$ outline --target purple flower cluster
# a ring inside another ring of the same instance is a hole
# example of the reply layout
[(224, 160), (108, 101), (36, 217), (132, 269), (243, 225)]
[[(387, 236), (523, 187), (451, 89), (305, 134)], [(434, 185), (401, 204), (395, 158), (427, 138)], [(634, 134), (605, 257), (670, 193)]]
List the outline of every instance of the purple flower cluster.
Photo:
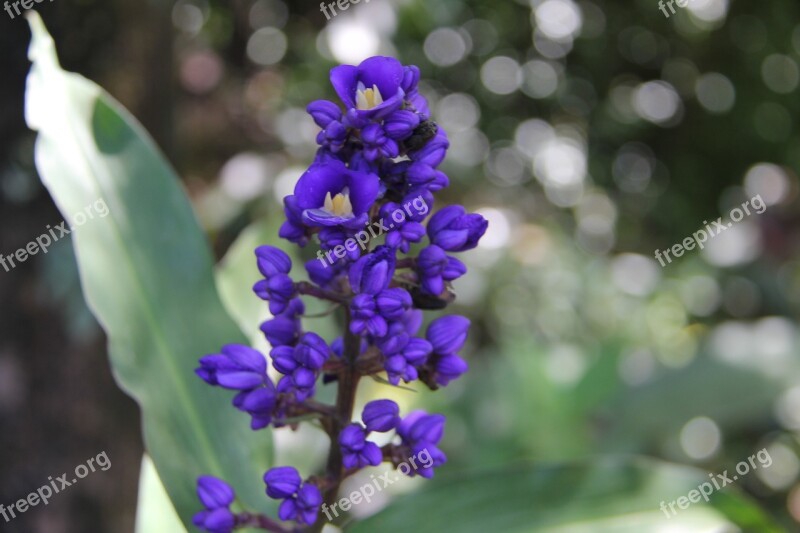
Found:
[[(196, 372), (208, 384), (237, 391), (232, 404), (252, 417), (252, 429), (296, 424), (295, 416), (317, 417), (333, 443), (326, 472), (304, 479), (292, 466), (272, 468), (263, 476), (268, 497), (279, 500), (278, 518), (297, 523), (291, 528), (269, 522), (269, 531), (319, 531), (320, 505), (333, 500), (342, 480), (359, 469), (389, 461), (396, 465), (426, 450), (433, 461), (407, 475), (433, 476), (434, 469), (447, 461), (438, 445), (444, 430), (445, 416), (415, 411), (401, 418), (399, 406), (389, 399), (374, 400), (364, 407), (360, 422), (351, 422), (358, 378), (384, 374), (390, 384), (420, 382), (435, 390), (464, 375), (469, 366), (458, 354), (467, 339), (470, 321), (455, 314), (431, 320), (422, 336), (424, 310), (444, 309), (453, 299), (450, 283), (466, 273), (466, 266), (451, 254), (473, 249), (487, 229), (487, 220), (456, 205), (442, 208), (424, 223), (434, 204), (434, 193), (449, 185), (449, 178), (439, 169), (449, 145), (446, 133), (430, 119), (427, 102), (418, 92), (419, 70), (388, 57), (371, 57), (357, 66), (342, 65), (331, 70), (331, 82), (343, 105), (323, 100), (312, 102), (307, 109), (320, 129), (317, 156), (284, 203), (285, 220), (278, 235), (302, 247), (313, 241), (323, 250), (333, 250), (378, 221), (388, 220), (383, 243), (347, 249), (346, 254), (330, 266), (313, 259), (304, 265), (310, 282), (292, 278), (292, 259), (280, 249), (264, 245), (254, 251), (262, 278), (252, 290), (268, 304), (273, 317), (260, 327), (272, 347), (268, 358), (279, 377), (274, 385), (267, 373), (267, 357), (247, 346), (227, 345), (220, 353), (203, 357)], [(206, 510), (195, 516), (195, 524), (206, 531), (225, 533), (249, 521), (228, 511), (234, 493), (224, 482), (201, 476), (197, 491)], [(315, 333), (303, 330), (304, 296), (327, 300), (343, 309), (344, 334), (330, 343)], [(313, 399), (321, 376), (323, 383), (338, 383), (337, 405), (322, 405)], [(394, 441), (382, 447), (369, 440), (370, 433), (395, 432)]]

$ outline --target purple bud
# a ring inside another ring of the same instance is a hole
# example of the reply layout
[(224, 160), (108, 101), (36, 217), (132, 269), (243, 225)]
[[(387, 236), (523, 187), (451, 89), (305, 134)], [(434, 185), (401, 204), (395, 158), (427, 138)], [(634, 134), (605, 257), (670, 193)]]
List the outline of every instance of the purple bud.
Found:
[(467, 372), (469, 368), (467, 362), (457, 355), (453, 354), (447, 354), (437, 358), (434, 364), (435, 374), (435, 379), (438, 384), (445, 387), (449, 382), (458, 378), (462, 375)]
[(317, 125), (325, 129), (332, 121), (341, 121), (342, 117), (341, 109), (335, 103), (325, 100), (317, 100), (310, 103), (307, 107), (307, 111), (312, 117)]
[(211, 385), (217, 385), (228, 389), (241, 390), (252, 389), (268, 383), (266, 372), (266, 359), (261, 353), (247, 346), (230, 344), (223, 347), (221, 354), (208, 355), (199, 360), (201, 367), (195, 370), (198, 376)]
[(212, 533), (229, 533), (233, 531), (235, 524), (235, 517), (229, 509), (225, 508), (219, 508), (208, 511), (203, 511), (194, 515), (193, 520), (194, 525), (200, 529)]
[(333, 264), (324, 263), (319, 259), (314, 259), (305, 263), (305, 267), (308, 273), (310, 280), (317, 285), (324, 288), (328, 286), (342, 271), (338, 262), (334, 261)]
[(398, 288), (384, 290), (375, 297), (378, 310), (383, 317), (390, 320), (398, 319), (403, 316), (406, 310), (412, 306), (412, 298), (406, 289)]
[(366, 441), (366, 434), (364, 429), (358, 424), (350, 424), (341, 431), (339, 438), (339, 443), (342, 450), (343, 464), (346, 468), (364, 467), (369, 465), (376, 466), (382, 462), (382, 454), (379, 447), (374, 443)]
[(439, 128), (435, 137), (428, 141), (423, 148), (411, 154), (411, 159), (416, 162), (424, 163), (432, 167), (436, 167), (444, 160), (449, 144), (446, 134), (442, 128)]
[(330, 350), (326, 342), (318, 334), (311, 332), (307, 332), (302, 337), (299, 344), (295, 349), (294, 358), (302, 365), (312, 370), (319, 370), (330, 356)]
[(405, 110), (398, 110), (387, 117), (384, 122), (384, 129), (387, 136), (396, 140), (402, 140), (408, 138), (418, 126), (420, 122), (419, 116), (413, 112)]
[(291, 269), (292, 264), (291, 260), (287, 254), (281, 250), (272, 246), (264, 245), (256, 248), (255, 252), (257, 259), (257, 264), (260, 271), (267, 279), (277, 274), (287, 274)]
[(409, 440), (416, 443), (425, 442), (434, 444), (439, 442), (443, 435), (446, 416), (439, 414), (425, 415), (414, 423), (409, 432)]
[(420, 77), (420, 72), (418, 67), (412, 65), (410, 66), (404, 66), (403, 77), (401, 84), (401, 87), (406, 94), (408, 94), (415, 90), (416, 90)]
[(207, 509), (212, 510), (218, 508), (226, 508), (235, 500), (235, 492), (227, 483), (215, 477), (206, 475), (198, 477), (197, 484), (197, 495), (201, 502)]
[(288, 466), (283, 467), (276, 467), (269, 470), (265, 473), (263, 478), (267, 487), (266, 492), (269, 497), (275, 499), (288, 498), (297, 492), (302, 482), (302, 480), (298, 472), (295, 468)]
[(286, 375), (291, 374), (298, 366), (298, 362), (294, 359), (295, 348), (288, 345), (274, 347), (270, 353), (272, 361), (273, 367), (279, 372)]
[(394, 401), (385, 399), (371, 401), (367, 403), (362, 413), (362, 420), (366, 427), (367, 432), (386, 432), (395, 428), (400, 421), (399, 414), (399, 407)]
[(384, 246), (378, 246), (373, 252), (364, 256), (360, 259), (351, 267), (349, 276), (351, 285), (354, 291), (358, 293), (376, 294), (387, 288), (394, 274), (396, 261), (395, 256), (395, 251), (388, 247)]
[(458, 204), (444, 208), (435, 214), (428, 223), (428, 235), (432, 243), (448, 251), (460, 252), (474, 248), (487, 229), (488, 221), (479, 214), (465, 214), (464, 208)]
[(443, 280), (451, 281), (463, 276), (467, 271), (467, 267), (459, 260), (453, 257), (449, 256), (447, 258), (447, 264), (442, 273)]
[(286, 521), (292, 520), (296, 518), (297, 514), (297, 506), (296, 502), (294, 498), (290, 498), (283, 501), (279, 507), (278, 515), (281, 520)]
[(260, 328), (267, 340), (273, 347), (289, 345), (294, 345), (297, 341), (299, 333), (300, 325), (298, 320), (284, 316), (278, 316), (261, 324)]
[(431, 323), (428, 328), (426, 333), (426, 337), (432, 345), (435, 353), (442, 354), (453, 354), (459, 351), (466, 340), (471, 322), (465, 317), (457, 315), (451, 315), (438, 318)]
[(420, 366), (424, 364), (433, 350), (431, 343), (424, 339), (418, 338), (412, 338), (403, 350), (402, 353), (403, 357), (413, 366)]
[(411, 164), (406, 172), (406, 176), (409, 183), (414, 186), (424, 186), (436, 179), (436, 172), (437, 172), (433, 166), (420, 162), (416, 162)]
[(292, 381), (298, 389), (309, 389), (313, 387), (316, 381), (316, 374), (311, 370), (304, 367), (298, 367), (292, 374)]
[(322, 503), (323, 499), (320, 491), (316, 485), (309, 483), (304, 483), (298, 492), (296, 503), (299, 513), (298, 522), (310, 525), (315, 523), (317, 519), (319, 507)]
[(442, 275), (448, 264), (448, 258), (444, 251), (439, 247), (435, 245), (431, 245), (421, 250), (417, 259), (417, 266), (423, 289), (431, 294), (438, 295), (444, 291), (444, 281)]

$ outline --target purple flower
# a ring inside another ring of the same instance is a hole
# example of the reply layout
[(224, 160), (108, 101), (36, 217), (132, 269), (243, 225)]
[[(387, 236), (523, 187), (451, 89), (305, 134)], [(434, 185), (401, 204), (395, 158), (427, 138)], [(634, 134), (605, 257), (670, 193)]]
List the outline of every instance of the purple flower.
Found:
[(413, 187), (424, 187), (431, 191), (437, 191), (447, 187), (449, 184), (449, 178), (442, 172), (437, 170), (431, 165), (421, 162), (414, 162), (406, 169), (406, 178), (409, 184)]
[(422, 250), (419, 255), (417, 261), (417, 270), (423, 290), (432, 295), (439, 295), (445, 290), (445, 282), (454, 280), (466, 273), (466, 269), (465, 265), (455, 258), (446, 255), (443, 249), (435, 245), (430, 245)]
[[(307, 400), (313, 396), (321, 373), (323, 384), (354, 388), (359, 379), (342, 379), (344, 367), (363, 377), (385, 370), (388, 381), (395, 385), (420, 379), (433, 390), (466, 373), (468, 365), (457, 353), (465, 344), (470, 324), (463, 316), (444, 316), (433, 321), (421, 339), (422, 309), (443, 309), (452, 299), (448, 284), (467, 272), (464, 264), (447, 253), (474, 249), (487, 228), (487, 220), (456, 205), (442, 209), (424, 225), (434, 206), (434, 192), (449, 186), (449, 177), (438, 169), (450, 147), (446, 132), (431, 120), (428, 103), (418, 90), (420, 70), (391, 58), (378, 56), (365, 60), (359, 66), (342, 65), (331, 70), (331, 83), (344, 105), (325, 100), (312, 101), (306, 109), (320, 129), (314, 161), (298, 180), (293, 194), (284, 198), (284, 220), (278, 235), (303, 247), (316, 235), (319, 245), (315, 258), (305, 264), (310, 282), (293, 282), (291, 257), (277, 247), (263, 245), (254, 250), (262, 277), (252, 290), (268, 303), (273, 316), (260, 326), (271, 347), (271, 364), (282, 376), (275, 385), (267, 375), (267, 358), (247, 346), (227, 345), (219, 353), (204, 356), (195, 372), (207, 383), (236, 391), (232, 405), (251, 416), (251, 429), (298, 424), (296, 417), (313, 411), (327, 429), (334, 428), (331, 457), (342, 460), (322, 478), (304, 478), (291, 466), (272, 468), (264, 474), (267, 496), (279, 501), (278, 518), (297, 523), (283, 529), (298, 531), (317, 521), (323, 499), (319, 484), (327, 489), (342, 481), (335, 472), (350, 473), (382, 463), (385, 452), (400, 467), (399, 459), (416, 465), (406, 474), (430, 477), (448, 458), (439, 448), (446, 417), (417, 411), (401, 419), (398, 404), (386, 398), (368, 402), (361, 413), (361, 421), (342, 426), (336, 417), (344, 405), (328, 406)], [(250, 522), (246, 515), (236, 516), (229, 508), (236, 495), (225, 482), (206, 476), (198, 480), (198, 496), (205, 507), (193, 520), (199, 529), (212, 533), (227, 533)], [(349, 328), (330, 345), (316, 333), (303, 330), (306, 309), (302, 298), (315, 297), (333, 304), (331, 312), (343, 313)], [(395, 431), (398, 436), (384, 449), (367, 439), (369, 433)], [(415, 257), (398, 258), (427, 235), (430, 241)], [(385, 241), (372, 250), (366, 231), (376, 240), (376, 218)], [(358, 353), (344, 357), (345, 348), (355, 350), (358, 341)]]
[(311, 332), (306, 332), (296, 346), (280, 346), (273, 348), (270, 354), (272, 358), (273, 367), (286, 376), (278, 384), (278, 391), (282, 393), (294, 392), (297, 401), (303, 401), (314, 394), (316, 380), (319, 372), (330, 355), (330, 350), (326, 342), (318, 334)]
[(378, 399), (370, 402), (366, 404), (362, 413), (362, 420), (366, 427), (366, 432), (387, 432), (396, 428), (400, 421), (399, 414), (399, 407), (394, 401), (386, 399)]
[(339, 443), (341, 447), (343, 458), (343, 465), (347, 468), (362, 468), (366, 466), (378, 466), (382, 461), (382, 453), (379, 447), (374, 443), (366, 440), (366, 433), (362, 426), (358, 424), (352, 424), (345, 427), (341, 432), (339, 436)]
[(328, 288), (335, 285), (340, 276), (347, 270), (347, 263), (344, 261), (335, 261), (331, 263), (324, 262), (319, 258), (306, 262), (305, 267), (308, 273), (310, 280), (315, 284), (323, 288)]
[(319, 145), (328, 149), (333, 153), (339, 152), (343, 148), (348, 136), (348, 128), (338, 121), (333, 121), (326, 128), (319, 132), (316, 139)]
[(193, 522), (196, 527), (210, 533), (228, 533), (232, 531), (235, 524), (235, 518), (229, 507), (236, 497), (233, 490), (226, 482), (211, 476), (200, 476), (197, 481), (197, 496), (207, 510), (196, 513), (193, 518)]
[(264, 474), (264, 481), (266, 485), (266, 493), (272, 499), (284, 499), (279, 508), (279, 516), (281, 520), (294, 520), (302, 524), (312, 525), (316, 521), (319, 508), (323, 501), (322, 496), (317, 486), (308, 482), (304, 483), (296, 469), (287, 466), (272, 468)]
[(423, 411), (414, 411), (406, 416), (397, 427), (397, 433), (401, 438), (409, 457), (414, 456), (420, 458), (424, 454), (430, 457), (430, 461), (423, 461), (416, 470), (412, 470), (407, 474), (413, 477), (416, 473), (427, 478), (433, 477), (434, 469), (447, 461), (446, 455), (436, 446), (443, 436), (446, 419), (444, 415), (438, 414), (428, 414)]
[(449, 147), (449, 141), (446, 134), (443, 129), (439, 128), (435, 136), (431, 139), (420, 149), (410, 154), (412, 161), (423, 163), (432, 167), (436, 167), (445, 159), (446, 152)]
[(269, 470), (264, 474), (264, 481), (266, 485), (266, 492), (269, 497), (275, 499), (280, 499), (289, 497), (295, 494), (299, 489), (302, 483), (302, 478), (295, 468), (288, 466), (276, 467)]
[(201, 366), (195, 370), (196, 374), (209, 384), (235, 390), (250, 390), (267, 384), (269, 379), (266, 373), (266, 359), (260, 352), (244, 345), (230, 344), (223, 347), (220, 354), (207, 355), (199, 360)]
[(301, 210), (303, 223), (310, 226), (343, 226), (351, 229), (360, 228), (367, 222), (367, 212), (377, 198), (379, 187), (379, 179), (376, 175), (349, 169), (339, 160), (330, 160), (324, 163), (314, 163), (300, 178), (294, 190), (297, 208)]
[(300, 488), (295, 496), (285, 499), (282, 503), (279, 508), (278, 514), (281, 520), (294, 520), (299, 523), (304, 524), (311, 525), (315, 523), (319, 512), (319, 508), (323, 501), (322, 495), (316, 485), (309, 483), (304, 483)]
[(264, 245), (256, 248), (255, 253), (257, 260), (257, 265), (261, 273), (268, 279), (277, 274), (288, 274), (292, 266), (292, 262), (289, 256), (282, 250), (272, 246)]
[(272, 347), (282, 346), (286, 345), (291, 346), (295, 345), (299, 338), (300, 332), (300, 320), (286, 315), (282, 315), (266, 321), (259, 327)]
[(269, 306), (270, 312), (274, 315), (284, 312), (290, 300), (294, 298), (296, 294), (296, 288), (292, 279), (287, 274), (276, 274), (269, 278), (258, 281), (253, 287), (253, 291), (262, 299), (269, 302)]
[(385, 318), (378, 313), (377, 306), (374, 295), (368, 294), (360, 294), (355, 296), (351, 302), (351, 318), (350, 328), (351, 332), (357, 335), (361, 335), (368, 333), (371, 335), (380, 337), (385, 335), (388, 329)]
[(298, 206), (296, 196), (288, 196), (284, 198), (284, 212), (287, 219), (282, 225), (279, 231), (279, 237), (283, 238), (300, 246), (305, 246), (308, 241), (307, 231), (302, 220), (302, 211)]
[(229, 533), (234, 530), (235, 518), (232, 512), (226, 508), (217, 509), (204, 511), (196, 513), (193, 518), (193, 523), (197, 528), (210, 533)]
[(429, 325), (426, 333), (426, 337), (431, 343), (436, 353), (456, 353), (462, 348), (467, 338), (470, 325), (470, 321), (465, 317), (457, 315), (451, 315), (438, 318)]
[(284, 312), (289, 302), (296, 294), (294, 282), (288, 275), (292, 265), (291, 260), (287, 254), (278, 248), (266, 245), (258, 247), (255, 251), (257, 259), (257, 266), (266, 279), (258, 281), (252, 289), (260, 298), (269, 302), (270, 312), (274, 315)]
[(342, 118), (342, 113), (340, 107), (334, 103), (326, 100), (317, 100), (309, 104), (306, 109), (317, 125), (324, 129), (333, 121), (341, 122)]
[(428, 365), (431, 369), (435, 381), (440, 385), (445, 386), (451, 381), (459, 377), (468, 371), (468, 364), (456, 354), (463, 346), (466, 340), (471, 322), (464, 316), (452, 315), (439, 318), (433, 321), (428, 328), (426, 336), (432, 346), (434, 354), (429, 358)]
[(384, 130), (387, 137), (396, 140), (401, 141), (409, 137), (419, 125), (420, 121), (419, 115), (411, 111), (404, 110), (400, 110), (393, 113), (384, 120)]
[(369, 161), (375, 161), (382, 157), (395, 158), (399, 156), (399, 146), (393, 139), (388, 137), (381, 126), (373, 123), (368, 125), (362, 129), (361, 135), (361, 139), (365, 146), (364, 157)]
[(428, 223), (428, 233), (431, 243), (447, 251), (460, 252), (475, 248), (488, 227), (488, 221), (479, 214), (465, 214), (465, 209), (459, 205), (452, 205), (444, 208), (435, 214)]
[(200, 476), (197, 481), (197, 495), (203, 505), (208, 509), (214, 509), (222, 507), (227, 507), (235, 500), (235, 492), (227, 483), (215, 477), (214, 476)]
[(384, 367), (387, 372), (388, 379), (392, 384), (397, 385), (401, 379), (407, 383), (416, 380), (419, 376), (418, 369), (422, 367), (426, 362), (432, 350), (430, 343), (424, 339), (416, 338), (407, 338), (403, 345), (394, 352), (387, 356)]
[(411, 243), (415, 243), (420, 242), (425, 234), (425, 227), (421, 224), (417, 222), (407, 222), (398, 228), (391, 231), (386, 235), (386, 245), (392, 248), (396, 248), (403, 253), (408, 253)]
[(387, 288), (394, 274), (396, 262), (395, 251), (386, 246), (378, 246), (373, 252), (364, 256), (355, 263), (350, 270), (349, 277), (351, 286), (356, 293), (376, 294)]
[(401, 107), (405, 93), (402, 87), (406, 73), (400, 62), (393, 58), (377, 56), (364, 60), (359, 66), (343, 65), (331, 69), (330, 79), (333, 86), (342, 101), (348, 109), (348, 113), (358, 119), (382, 118)]
[[(393, 226), (386, 235), (386, 246), (398, 250), (403, 253), (408, 253), (411, 243), (416, 243), (421, 241), (426, 232), (425, 226), (418, 222), (413, 221), (411, 217), (419, 216), (414, 206), (420, 205), (419, 199), (415, 205), (413, 201), (409, 204), (411, 213), (410, 217), (400, 204), (389, 202), (383, 205), (380, 210), (380, 216), (387, 225), (391, 220)], [(423, 211), (428, 212), (427, 205), (424, 204)], [(398, 222), (401, 217), (402, 214), (402, 221)]]
[(249, 414), (252, 417), (251, 422), (251, 430), (258, 430), (267, 427), (272, 421), (278, 402), (276, 390), (270, 381), (268, 386), (240, 392), (233, 400), (233, 405), (238, 409)]
[[(353, 261), (357, 260), (361, 255), (361, 251), (359, 247), (352, 243), (356, 242), (353, 238), (356, 232), (353, 230), (346, 230), (336, 227), (327, 227), (320, 230), (319, 235), (321, 246), (325, 251), (333, 250), (337, 247), (340, 247), (338, 251), (345, 254), (345, 257)], [(331, 263), (336, 263), (340, 259), (344, 259), (336, 255), (326, 254), (326, 256), (332, 259)], [(350, 243), (345, 244), (348, 239), (352, 239)], [(331, 266), (326, 263), (326, 267)]]

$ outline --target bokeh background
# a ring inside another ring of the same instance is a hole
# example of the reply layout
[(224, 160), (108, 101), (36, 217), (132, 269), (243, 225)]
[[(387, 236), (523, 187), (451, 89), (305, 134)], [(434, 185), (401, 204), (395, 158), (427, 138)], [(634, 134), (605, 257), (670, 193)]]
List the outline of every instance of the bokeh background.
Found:
[[(437, 394), (418, 394), (403, 401), (447, 413), (449, 468), (504, 464), (514, 460), (553, 461), (603, 454), (638, 453), (719, 473), (766, 446), (775, 462), (736, 483), (790, 531), (800, 530), (800, 341), (796, 320), (800, 299), (798, 172), (800, 168), (800, 6), (794, 0), (694, 0), (667, 19), (654, 1), (546, 0), (363, 0), (329, 21), (316, 3), (275, 0), (204, 1), (56, 0), (37, 5), (57, 44), (63, 66), (97, 81), (142, 121), (180, 174), (218, 257), (222, 258), (241, 231), (259, 219), (276, 229), (280, 203), (314, 154), (316, 127), (303, 110), (309, 100), (335, 97), (326, 77), (331, 66), (383, 53), (420, 66), (435, 119), (449, 132), (452, 145), (445, 168), (452, 181), (443, 201), (463, 203), (490, 219), (490, 230), (478, 249), (464, 255), (471, 274), (457, 282), (458, 309), (475, 323), (466, 353), (473, 371)], [(0, 272), (0, 502), (9, 503), (103, 450), (112, 461), (111, 472), (91, 475), (51, 502), (0, 528), (8, 532), (41, 531), (49, 533), (133, 531), (141, 447), (137, 407), (115, 387), (106, 357), (104, 336), (84, 305), (70, 242), (62, 242), (9, 272)], [(24, 19), (0, 15), (0, 250), (8, 255), (63, 219), (38, 180), (32, 161), (33, 134), (24, 127), (23, 103), (29, 33)], [(664, 268), (652, 257), (758, 193), (768, 207)], [(278, 436), (284, 447), (298, 437)]]

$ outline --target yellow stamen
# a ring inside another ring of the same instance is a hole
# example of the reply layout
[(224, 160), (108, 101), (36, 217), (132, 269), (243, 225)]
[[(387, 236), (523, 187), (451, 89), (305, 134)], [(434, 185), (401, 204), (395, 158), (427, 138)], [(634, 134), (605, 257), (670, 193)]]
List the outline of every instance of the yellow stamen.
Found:
[(332, 197), (330, 192), (328, 192), (324, 201), (323, 209), (329, 213), (338, 216), (348, 216), (353, 214), (353, 209), (349, 197), (349, 190), (346, 188), (336, 195), (337, 196)]
[(356, 106), (358, 110), (367, 110), (372, 109), (383, 103), (383, 99), (379, 90), (375, 84), (371, 88), (367, 89), (361, 81), (358, 84), (356, 95)]

